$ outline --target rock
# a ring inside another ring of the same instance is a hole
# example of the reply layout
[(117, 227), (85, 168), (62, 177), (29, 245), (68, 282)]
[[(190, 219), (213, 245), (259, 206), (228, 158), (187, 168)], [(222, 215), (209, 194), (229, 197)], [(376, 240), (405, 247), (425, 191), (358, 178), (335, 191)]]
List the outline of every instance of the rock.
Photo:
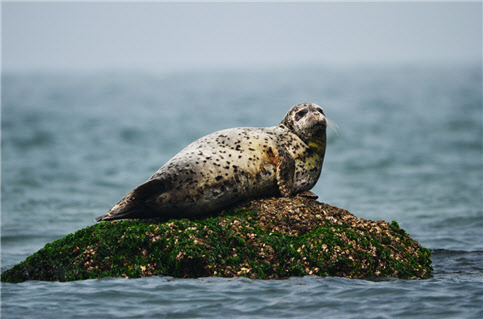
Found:
[(214, 276), (228, 277), (239, 276), (262, 279), (271, 279), (310, 275), (369, 279), (378, 277), (427, 278), (432, 274), (430, 251), (411, 238), (396, 222), (372, 221), (356, 217), (347, 211), (309, 198), (299, 196), (291, 198), (272, 198), (251, 201), (222, 212), (218, 215), (198, 220), (172, 219), (168, 221), (150, 220), (128, 220), (99, 223), (81, 230), (48, 244), (25, 260), (2, 274), (1, 282), (21, 282), (27, 280), (66, 281), (111, 277), (126, 277), (169, 276), (187, 278)]

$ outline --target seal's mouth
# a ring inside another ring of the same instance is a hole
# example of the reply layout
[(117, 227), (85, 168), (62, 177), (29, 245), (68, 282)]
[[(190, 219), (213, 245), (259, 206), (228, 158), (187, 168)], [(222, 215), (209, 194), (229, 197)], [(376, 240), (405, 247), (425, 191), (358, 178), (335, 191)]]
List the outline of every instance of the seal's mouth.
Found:
[(327, 120), (324, 115), (318, 114), (311, 116), (307, 124), (307, 128), (310, 129), (316, 128), (319, 129), (326, 129), (328, 124)]
[(324, 117), (322, 121), (320, 121), (320, 127), (321, 125), (324, 129), (327, 128), (328, 124), (327, 119)]
[(327, 122), (324, 117), (324, 119), (317, 119), (317, 116), (314, 116), (306, 122), (303, 130), (303, 134), (309, 137), (319, 136), (320, 135), (325, 134), (327, 126)]

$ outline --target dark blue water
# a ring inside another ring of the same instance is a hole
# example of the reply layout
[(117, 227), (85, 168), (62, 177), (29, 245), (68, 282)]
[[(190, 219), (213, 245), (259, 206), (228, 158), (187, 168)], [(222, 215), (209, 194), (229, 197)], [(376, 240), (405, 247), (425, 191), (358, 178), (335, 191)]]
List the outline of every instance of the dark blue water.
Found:
[(376, 220), (397, 221), (411, 236), (433, 252), (434, 276), (427, 280), (396, 280), (374, 281), (310, 277), (266, 281), (260, 280), (211, 278), (193, 279), (156, 278), (91, 280), (65, 283), (31, 281), (19, 284), (2, 284), (1, 318), (45, 317), (50, 318), (109, 317), (198, 318), (246, 317), (417, 318), (478, 318), (483, 316), (483, 146), (482, 81), (480, 65), (459, 66), (361, 67), (353, 69), (317, 68), (161, 73), (86, 73), (82, 74), (12, 73), (2, 75), (2, 162), (1, 267), (8, 269), (48, 243), (93, 223), (93, 218), (102, 214), (134, 187), (141, 183), (177, 152), (197, 138), (220, 129), (241, 126), (271, 126), (277, 124), (292, 105), (309, 100), (323, 106), (327, 116), (339, 125), (338, 132), (329, 131), (327, 151), (322, 176), (313, 190), (321, 201), (347, 209), (359, 217)]

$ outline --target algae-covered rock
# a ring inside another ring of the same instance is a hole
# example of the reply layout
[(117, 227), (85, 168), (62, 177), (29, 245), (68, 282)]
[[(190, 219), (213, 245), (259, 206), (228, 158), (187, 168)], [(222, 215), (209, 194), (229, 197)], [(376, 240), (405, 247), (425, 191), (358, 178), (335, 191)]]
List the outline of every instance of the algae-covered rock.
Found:
[(48, 244), (22, 262), (2, 274), (1, 280), (7, 282), (18, 282), (29, 280), (67, 281), (103, 277), (126, 277), (130, 278), (161, 275), (187, 278), (211, 276), (231, 277), (236, 276), (265, 279), (310, 275), (358, 278), (390, 277), (409, 278), (428, 278), (431, 273), (430, 251), (412, 239), (396, 222), (372, 221), (356, 217), (345, 210), (307, 198), (297, 196), (293, 198), (276, 198), (256, 200), (239, 205), (216, 216), (197, 220), (182, 219), (163, 222), (152, 220), (128, 220), (113, 222), (104, 222), (88, 227)]

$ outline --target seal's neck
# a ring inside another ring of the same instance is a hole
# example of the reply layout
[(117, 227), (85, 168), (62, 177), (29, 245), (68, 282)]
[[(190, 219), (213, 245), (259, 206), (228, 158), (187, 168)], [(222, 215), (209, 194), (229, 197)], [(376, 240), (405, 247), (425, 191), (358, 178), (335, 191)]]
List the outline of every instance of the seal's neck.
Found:
[(326, 145), (326, 133), (324, 129), (324, 132), (316, 135), (318, 136), (313, 136), (304, 142), (306, 143), (311, 151), (317, 154), (323, 154), (325, 153)]

